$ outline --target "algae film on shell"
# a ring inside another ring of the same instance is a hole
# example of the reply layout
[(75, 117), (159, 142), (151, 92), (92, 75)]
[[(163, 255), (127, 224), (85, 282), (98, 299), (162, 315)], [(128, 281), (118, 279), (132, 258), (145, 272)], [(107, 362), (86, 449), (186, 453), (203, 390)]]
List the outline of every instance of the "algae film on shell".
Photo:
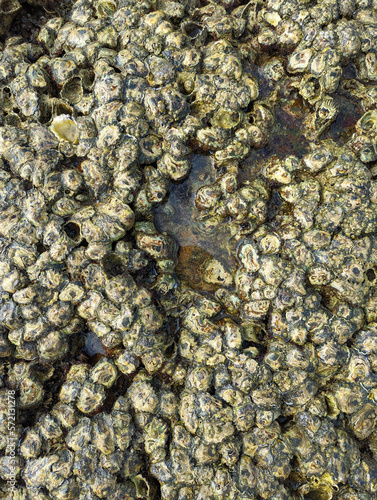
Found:
[(377, 6), (376, 0), (176, 0), (0, 0), (0, 498), (11, 500), (374, 500), (377, 496)]

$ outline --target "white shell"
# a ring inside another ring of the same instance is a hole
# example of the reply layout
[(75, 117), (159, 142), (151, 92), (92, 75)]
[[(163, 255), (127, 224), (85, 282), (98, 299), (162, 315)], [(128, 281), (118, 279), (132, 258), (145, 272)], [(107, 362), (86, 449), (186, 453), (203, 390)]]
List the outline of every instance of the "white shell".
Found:
[(77, 125), (71, 116), (65, 114), (59, 115), (54, 118), (50, 126), (51, 132), (60, 140), (65, 140), (74, 144), (78, 143), (79, 131)]

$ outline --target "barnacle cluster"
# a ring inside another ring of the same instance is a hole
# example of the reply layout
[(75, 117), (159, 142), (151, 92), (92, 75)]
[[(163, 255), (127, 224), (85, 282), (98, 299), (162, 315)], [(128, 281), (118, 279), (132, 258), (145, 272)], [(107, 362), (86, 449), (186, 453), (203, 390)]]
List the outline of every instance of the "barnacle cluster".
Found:
[[(377, 106), (377, 3), (373, 0), (176, 0), (67, 0), (63, 2), (0, 0), (0, 367), (0, 497), (9, 500), (95, 500), (103, 498), (165, 500), (371, 500), (377, 497)], [(173, 222), (165, 232), (160, 216), (177, 186), (187, 186), (189, 249), (178, 248)], [(292, 128), (300, 129), (304, 153), (268, 149), (281, 129), (278, 118), (283, 111)], [(10, 466), (8, 451), (8, 390), (16, 393), (16, 458)], [(343, 134), (330, 134), (343, 115), (345, 100), (357, 108)], [(200, 154), (212, 172), (195, 172), (199, 179), (192, 181), (191, 165)], [(206, 238), (218, 247), (212, 254)]]

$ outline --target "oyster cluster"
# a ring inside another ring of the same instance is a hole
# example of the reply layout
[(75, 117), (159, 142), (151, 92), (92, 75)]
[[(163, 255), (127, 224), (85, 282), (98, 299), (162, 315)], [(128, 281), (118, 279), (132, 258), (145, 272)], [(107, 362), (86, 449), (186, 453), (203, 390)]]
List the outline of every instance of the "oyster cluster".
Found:
[[(60, 2), (0, 0), (0, 358), (0, 497), (9, 500), (96, 500), (100, 498), (166, 500), (331, 500), (371, 500), (377, 497), (377, 146), (377, 57), (377, 4), (371, 0), (270, 0), (259, 2), (235, 0), (84, 0)], [(192, 154), (210, 156), (214, 174), (194, 191), (190, 204), (206, 235), (226, 234), (234, 251), (234, 266), (211, 255), (190, 272), (200, 274), (205, 291), (176, 273), (180, 253), (173, 235), (162, 230), (157, 215), (175, 185), (190, 177)], [(281, 111), (298, 120), (306, 150), (305, 154), (265, 154), (279, 128), (276, 116)], [(8, 452), (8, 390), (16, 391), (16, 460), (10, 466)], [(349, 99), (363, 110), (339, 138), (328, 135), (342, 114), (343, 99)], [(14, 474), (17, 485), (8, 487)]]

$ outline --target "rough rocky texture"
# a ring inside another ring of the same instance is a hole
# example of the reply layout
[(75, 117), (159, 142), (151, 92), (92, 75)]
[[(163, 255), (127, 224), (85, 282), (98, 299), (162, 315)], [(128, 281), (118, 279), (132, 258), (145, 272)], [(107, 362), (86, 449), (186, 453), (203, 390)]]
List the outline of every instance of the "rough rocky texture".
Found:
[[(85, 0), (58, 2), (0, 0), (0, 403), (0, 496), (9, 500), (60, 499), (267, 500), (371, 500), (377, 496), (377, 231), (377, 135), (376, 86), (377, 3), (369, 0), (280, 1), (248, 2), (233, 0)], [(179, 250), (174, 231), (161, 231), (157, 209), (168, 205), (169, 192), (183, 181), (192, 222), (187, 228), (195, 244)], [(13, 492), (8, 489), (10, 471), (7, 459), (7, 391), (16, 390), (17, 481)], [(272, 146), (281, 129), (281, 116), (286, 116), (285, 138), (303, 143), (304, 154)], [(195, 183), (190, 176), (193, 154), (206, 156), (212, 173), (200, 172)], [(200, 247), (203, 240), (216, 241), (216, 251)]]

